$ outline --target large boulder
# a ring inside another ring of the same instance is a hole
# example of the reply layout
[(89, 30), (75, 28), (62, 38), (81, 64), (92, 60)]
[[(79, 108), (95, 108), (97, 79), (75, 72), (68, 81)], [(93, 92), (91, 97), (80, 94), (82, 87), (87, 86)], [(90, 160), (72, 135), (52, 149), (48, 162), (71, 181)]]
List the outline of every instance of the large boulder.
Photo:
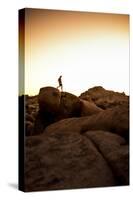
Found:
[(97, 105), (92, 102), (86, 101), (88, 100), (82, 100), (81, 98), (80, 102), (81, 106), (81, 116), (88, 116), (99, 113), (99, 112), (104, 111), (102, 109), (97, 106), (95, 106)]
[(44, 87), (46, 88), (41, 88), (38, 96), (39, 110), (39, 111), (36, 117), (34, 125), (34, 135), (41, 134), (44, 129), (49, 125), (55, 122), (65, 118), (75, 117), (79, 117), (80, 115), (80, 101), (78, 97), (72, 94), (65, 92), (61, 92), (57, 89), (52, 87)]
[(61, 94), (59, 90), (55, 88), (51, 87), (43, 87), (45, 88), (41, 88), (39, 92), (38, 99), (39, 106), (40, 112), (45, 113), (47, 113), (54, 116), (54, 114), (55, 116), (57, 112), (58, 114), (60, 104)]
[(72, 117), (79, 117), (80, 115), (80, 99), (76, 96), (70, 93), (66, 92), (62, 92), (61, 95), (60, 108), (59, 119), (62, 119)]
[(127, 184), (128, 186), (129, 182), (129, 146), (123, 138), (115, 134), (109, 132), (99, 131), (89, 131), (85, 133), (85, 136), (90, 139), (104, 158), (108, 163), (108, 164), (112, 170), (115, 177), (119, 185)]
[(76, 96), (70, 93), (66, 92), (61, 92), (57, 89), (52, 87), (44, 87), (46, 88), (41, 88), (39, 94), (38, 99), (40, 111), (42, 113), (45, 115), (47, 113), (50, 115), (55, 117), (56, 118), (55, 120), (72, 117), (76, 116), (80, 116), (80, 99)]
[(90, 117), (86, 123), (82, 126), (82, 128), (81, 132), (85, 132), (89, 130), (102, 130), (112, 132), (120, 135), (126, 139), (128, 142), (129, 138), (129, 111), (128, 107), (118, 106), (111, 109), (106, 110), (95, 115), (90, 116)]

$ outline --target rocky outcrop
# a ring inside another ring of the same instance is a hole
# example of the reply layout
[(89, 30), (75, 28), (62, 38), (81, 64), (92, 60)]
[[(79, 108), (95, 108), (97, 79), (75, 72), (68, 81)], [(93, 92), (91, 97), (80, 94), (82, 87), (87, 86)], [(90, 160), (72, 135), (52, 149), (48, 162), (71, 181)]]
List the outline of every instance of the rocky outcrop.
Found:
[(89, 89), (85, 92), (80, 95), (79, 98), (82, 99), (86, 100), (90, 102), (90, 101), (94, 102), (97, 106), (103, 109), (113, 108), (115, 106), (121, 105), (125, 106), (123, 105), (128, 105), (129, 99), (129, 97), (124, 94), (126, 93), (121, 93), (112, 91), (110, 90), (106, 90), (102, 87), (100, 86), (96, 86), (98, 87), (94, 87)]
[[(39, 95), (34, 97), (26, 97), (26, 135), (37, 135), (42, 133), (47, 126), (60, 120), (73, 117), (79, 117), (96, 115), (95, 119), (92, 118), (91, 125), (87, 125), (89, 126), (97, 127), (100, 122), (100, 128), (105, 129), (108, 123), (107, 121), (111, 122), (116, 124), (117, 130), (119, 126), (116, 120), (112, 120), (113, 114), (107, 114), (114, 112), (114, 116), (115, 115), (119, 117), (115, 108), (116, 106), (119, 113), (126, 109), (128, 113), (128, 98), (125, 94), (121, 93), (116, 93), (112, 91), (108, 91), (101, 87), (95, 87), (90, 89), (86, 92), (81, 95), (80, 98), (74, 95), (67, 92), (61, 92), (57, 89), (52, 87), (45, 87), (40, 89)], [(120, 115), (124, 116), (122, 117), (124, 122), (128, 119), (123, 117), (126, 116), (122, 113)], [(109, 109), (108, 113), (100, 113)], [(103, 125), (101, 125), (101, 121), (103, 121)], [(121, 123), (122, 127), (125, 123)], [(111, 126), (112, 130), (113, 132), (113, 126)], [(95, 126), (94, 125), (95, 122)]]
[(41, 88), (39, 94), (38, 99), (40, 112), (45, 115), (47, 113), (52, 116), (53, 116), (58, 119), (69, 118), (69, 117), (73, 117), (78, 115), (79, 117), (80, 111), (80, 102), (79, 98), (72, 94), (67, 92), (61, 92), (57, 89), (52, 87), (44, 87), (46, 88)]
[(25, 191), (51, 190), (56, 189), (83, 188), (125, 185), (129, 185), (129, 108), (128, 97), (124, 94), (108, 91), (101, 87), (97, 87), (90, 89), (79, 97), (66, 92), (60, 92), (55, 88), (42, 88), (40, 91), (39, 96), (31, 97), (26, 97), (27, 101), (26, 106), (26, 131), (26, 152), (25, 163)]
[(55, 114), (58, 113), (60, 104), (61, 94), (59, 90), (55, 88), (51, 87), (43, 87), (45, 88), (41, 88), (39, 92), (38, 99), (39, 106), (40, 112), (44, 113), (44, 114), (46, 113), (52, 116), (53, 116), (57, 115)]
[(80, 99), (76, 96), (67, 92), (61, 92), (57, 89), (52, 87), (44, 87), (46, 88), (41, 88), (38, 96), (39, 110), (37, 114), (32, 135), (36, 135), (42, 133), (43, 130), (49, 125), (55, 122), (65, 118), (75, 117), (79, 117), (81, 114), (81, 108)]

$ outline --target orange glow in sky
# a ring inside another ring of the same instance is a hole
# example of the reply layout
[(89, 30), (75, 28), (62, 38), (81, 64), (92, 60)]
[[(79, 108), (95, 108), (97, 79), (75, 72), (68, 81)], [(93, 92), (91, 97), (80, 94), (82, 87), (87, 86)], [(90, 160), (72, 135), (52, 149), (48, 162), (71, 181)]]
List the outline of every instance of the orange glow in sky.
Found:
[(61, 11), (37, 9), (26, 9), (25, 26), (25, 94), (33, 95), (38, 94), (40, 87), (50, 86), (57, 87), (58, 83), (57, 81), (59, 76), (62, 75), (64, 90), (78, 95), (91, 87), (100, 85), (107, 89), (124, 92), (129, 95), (129, 17), (128, 15), (96, 13), (83, 12)]

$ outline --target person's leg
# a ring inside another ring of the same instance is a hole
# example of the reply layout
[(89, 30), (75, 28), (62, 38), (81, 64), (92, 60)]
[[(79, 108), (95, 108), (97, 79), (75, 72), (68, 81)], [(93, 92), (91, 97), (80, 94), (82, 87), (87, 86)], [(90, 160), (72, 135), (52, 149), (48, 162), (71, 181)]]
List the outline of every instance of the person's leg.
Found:
[(61, 85), (61, 91), (63, 91), (63, 85)]

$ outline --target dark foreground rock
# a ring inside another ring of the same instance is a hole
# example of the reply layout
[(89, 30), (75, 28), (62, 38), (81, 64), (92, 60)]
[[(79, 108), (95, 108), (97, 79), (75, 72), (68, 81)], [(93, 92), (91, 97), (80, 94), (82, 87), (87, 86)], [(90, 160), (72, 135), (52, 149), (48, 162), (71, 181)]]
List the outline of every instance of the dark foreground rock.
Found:
[(78, 132), (70, 131), (56, 131), (56, 133), (45, 134), (45, 133), (39, 136), (28, 137), (27, 141), (25, 169), (25, 190), (28, 191), (47, 190), (60, 189), (98, 187), (110, 186), (123, 185), (129, 185), (128, 174), (128, 146), (123, 138), (112, 133), (103, 131), (93, 131), (82, 134)]

